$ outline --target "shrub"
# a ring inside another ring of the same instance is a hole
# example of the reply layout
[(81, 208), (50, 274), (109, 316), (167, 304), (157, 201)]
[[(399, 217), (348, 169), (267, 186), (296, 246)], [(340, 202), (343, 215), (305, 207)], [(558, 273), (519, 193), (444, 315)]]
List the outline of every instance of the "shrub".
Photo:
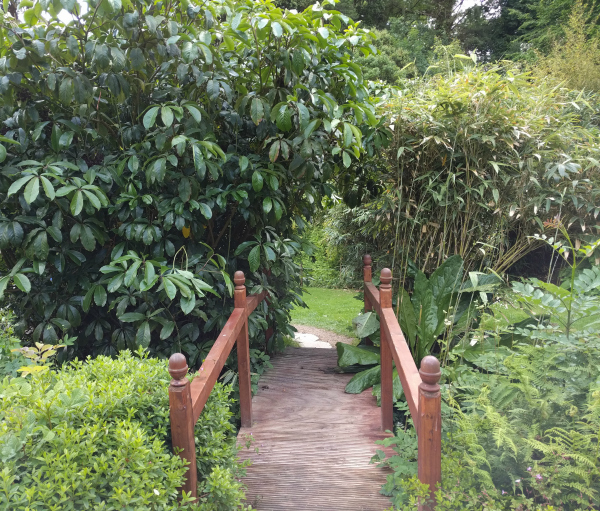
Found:
[[(62, 369), (35, 376), (31, 379), (6, 377), (0, 384), (0, 454), (2, 463), (0, 501), (4, 509), (19, 510), (32, 509), (115, 509), (156, 510), (179, 509), (177, 488), (182, 484), (185, 468), (181, 459), (170, 451), (169, 410), (167, 389), (170, 379), (165, 361), (148, 358), (140, 351), (136, 356), (125, 350), (116, 360), (101, 356), (93, 360), (73, 362)], [(231, 423), (229, 388), (217, 384), (196, 426), (196, 439), (200, 502), (198, 508), (208, 511), (225, 511), (237, 508), (243, 495), (241, 486), (235, 479), (241, 468), (236, 462), (235, 430)]]
[(540, 230), (547, 219), (560, 215), (571, 234), (581, 238), (590, 233), (590, 226), (596, 224), (599, 157), (598, 104), (600, 97), (595, 93), (563, 89), (553, 78), (534, 76), (507, 62), (494, 66), (478, 66), (469, 57), (461, 56), (463, 70), (455, 72), (451, 65), (445, 73), (405, 83), (403, 89), (391, 89), (380, 101), (395, 132), (387, 169), (378, 176), (383, 192), (366, 198), (360, 206), (329, 211), (325, 221), (332, 223), (330, 241), (344, 248), (342, 266), (354, 269), (355, 280), (360, 280), (360, 256), (369, 251), (378, 264), (393, 265), (394, 275), (404, 278), (411, 260), (426, 273), (433, 271), (450, 255), (461, 255), (467, 271), (484, 271), (486, 267), (503, 274), (518, 260), (542, 244), (530, 237)]
[[(0, 12), (0, 164), (0, 249), (9, 269), (0, 279), (0, 291), (7, 291), (14, 309), (23, 319), (22, 332), (27, 339), (54, 345), (64, 332), (77, 337), (69, 355), (108, 354), (141, 346), (166, 356), (182, 350), (194, 366), (205, 356), (231, 311), (224, 299), (231, 291), (230, 273), (245, 270), (249, 285), (271, 290), (270, 309), (260, 306), (249, 325), (255, 349), (289, 334), (289, 310), (298, 293), (298, 269), (291, 259), (302, 247), (297, 234), (332, 189), (328, 180), (353, 167), (363, 151), (363, 135), (380, 129), (359, 67), (351, 61), (353, 49), (369, 54), (371, 36), (342, 14), (317, 4), (301, 14), (276, 8), (271, 1), (192, 1), (181, 4), (90, 0), (85, 10), (79, 2), (39, 3), (15, 17), (6, 12)], [(276, 326), (272, 339), (264, 338), (270, 325)]]

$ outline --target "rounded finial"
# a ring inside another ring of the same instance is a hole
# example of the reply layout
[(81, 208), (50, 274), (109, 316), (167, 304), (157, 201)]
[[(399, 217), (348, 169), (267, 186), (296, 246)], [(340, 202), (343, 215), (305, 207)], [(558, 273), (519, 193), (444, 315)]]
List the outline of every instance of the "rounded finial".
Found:
[(391, 284), (392, 278), (392, 273), (390, 269), (389, 268), (385, 268), (381, 270), (380, 279), (380, 281), (382, 285), (388, 286)]
[(184, 379), (188, 371), (188, 367), (187, 363), (186, 358), (183, 354), (179, 353), (174, 353), (169, 359), (169, 363), (168, 367), (169, 373), (174, 380), (180, 380)]
[(428, 355), (422, 359), (421, 366), (419, 371), (421, 378), (423, 382), (430, 385), (434, 385), (438, 383), (441, 376), (440, 363), (438, 359), (434, 356)]
[(244, 286), (245, 282), (245, 276), (243, 272), (241, 271), (236, 271), (234, 275), (234, 282), (236, 287), (240, 287)]
[(372, 262), (372, 259), (370, 255), (369, 254), (365, 254), (363, 257), (363, 265), (366, 266), (371, 266)]

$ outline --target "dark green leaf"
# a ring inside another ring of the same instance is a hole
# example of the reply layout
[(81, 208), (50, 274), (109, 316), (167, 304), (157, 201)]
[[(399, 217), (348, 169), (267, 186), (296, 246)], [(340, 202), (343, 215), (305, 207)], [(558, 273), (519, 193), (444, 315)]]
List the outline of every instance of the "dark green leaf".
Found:
[(292, 125), (291, 120), (291, 109), (286, 105), (282, 105), (277, 114), (276, 123), (279, 129), (286, 132), (291, 130)]
[(27, 184), (24, 191), (24, 197), (27, 203), (29, 204), (33, 203), (36, 199), (39, 193), (39, 184), (40, 180), (36, 176), (36, 178), (30, 180)]
[(367, 337), (379, 330), (380, 323), (375, 312), (367, 312), (356, 317), (352, 320), (352, 324), (356, 334), (360, 339)]
[(173, 321), (167, 321), (163, 326), (160, 333), (160, 339), (163, 340), (167, 339), (171, 334), (174, 330), (175, 324)]
[(137, 331), (136, 336), (136, 341), (137, 345), (143, 348), (147, 348), (149, 346), (151, 338), (150, 325), (148, 321), (144, 321), (140, 326)]
[(338, 342), (336, 346), (338, 357), (338, 366), (343, 368), (354, 365), (372, 365), (380, 363), (379, 349), (377, 348), (362, 346), (353, 346), (349, 344)]
[(146, 319), (145, 315), (140, 313), (136, 313), (132, 312), (133, 313), (125, 313), (118, 317), (119, 320), (123, 322), (132, 322), (141, 321)]
[(7, 197), (9, 197), (15, 193), (16, 193), (28, 182), (36, 176), (30, 175), (28, 175), (23, 177), (12, 183), (8, 190)]
[(253, 188), (256, 192), (260, 192), (262, 190), (263, 186), (263, 178), (260, 172), (256, 171), (255, 171), (252, 176), (252, 184)]
[(96, 305), (100, 306), (104, 306), (106, 303), (107, 299), (107, 295), (106, 291), (102, 285), (98, 285), (95, 287), (94, 294), (94, 301)]
[(376, 366), (356, 374), (351, 379), (346, 386), (345, 392), (351, 394), (359, 394), (365, 390), (380, 382), (381, 378), (381, 367), (378, 365)]
[(83, 198), (83, 194), (81, 190), (78, 190), (73, 196), (70, 206), (71, 213), (75, 216), (79, 215), (83, 208), (84, 202)]
[(210, 207), (204, 203), (199, 203), (199, 208), (202, 215), (207, 219), (213, 218), (212, 217), (212, 211)]
[(263, 210), (265, 214), (268, 214), (271, 210), (273, 206), (273, 202), (271, 198), (270, 197), (266, 197), (263, 201)]
[(129, 55), (131, 64), (134, 70), (141, 70), (144, 66), (145, 62), (145, 58), (143, 52), (140, 48), (132, 48)]
[(277, 140), (271, 146), (269, 153), (269, 157), (271, 161), (271, 162), (275, 162), (277, 159), (279, 155), (280, 147), (280, 142), (281, 141)]
[(13, 278), (14, 282), (18, 288), (22, 291), (26, 293), (29, 293), (31, 289), (31, 284), (27, 276), (23, 274), (19, 273), (18, 273), (13, 276)]
[(161, 110), (161, 118), (163, 122), (166, 127), (170, 127), (172, 124), (174, 119), (173, 112), (170, 107), (162, 107)]
[(248, 256), (248, 260), (251, 272), (256, 272), (258, 269), (260, 265), (260, 245), (256, 245), (250, 252)]
[(143, 120), (143, 124), (146, 129), (148, 129), (152, 127), (155, 123), (158, 114), (159, 108), (160, 107), (153, 107), (148, 110), (144, 116)]
[(187, 315), (188, 314), (195, 308), (195, 297), (193, 294), (190, 298), (181, 297), (180, 302), (180, 306), (183, 313)]
[(50, 200), (54, 200), (55, 196), (55, 192), (54, 188), (52, 184), (46, 177), (42, 176), (40, 177), (42, 185), (42, 186), (46, 195)]
[(164, 276), (163, 278), (163, 282), (165, 290), (166, 293), (169, 299), (173, 300), (176, 296), (177, 290), (176, 286), (173, 284), (168, 276)]

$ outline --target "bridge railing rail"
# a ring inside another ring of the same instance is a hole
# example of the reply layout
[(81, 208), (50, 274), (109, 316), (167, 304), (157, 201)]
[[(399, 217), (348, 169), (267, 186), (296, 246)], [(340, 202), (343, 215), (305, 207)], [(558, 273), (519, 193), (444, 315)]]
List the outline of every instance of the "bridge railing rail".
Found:
[(387, 268), (381, 270), (379, 290), (372, 282), (372, 260), (370, 255), (364, 255), (363, 260), (364, 300), (365, 312), (375, 310), (380, 317), (381, 387), (381, 411), (382, 429), (393, 431), (393, 360), (397, 370), (418, 437), (418, 477), (421, 482), (429, 485), (431, 496), (430, 502), (424, 502), (419, 506), (420, 510), (427, 511), (435, 508), (434, 493), (437, 485), (441, 482), (441, 401), (439, 381), (441, 375), (439, 360), (433, 356), (426, 356), (421, 360), (420, 369), (417, 368), (392, 306), (392, 272)]
[(169, 388), (170, 417), (173, 447), (189, 464), (185, 483), (182, 489), (197, 499), (197, 475), (194, 427), (202, 411), (234, 345), (237, 344), (241, 422), (242, 427), (252, 427), (252, 400), (248, 324), (248, 317), (266, 296), (266, 292), (246, 297), (245, 277), (243, 272), (239, 271), (234, 274), (234, 309), (195, 377), (190, 383), (187, 377), (188, 369), (186, 357), (180, 353), (173, 354), (169, 360), (169, 372), (172, 378)]

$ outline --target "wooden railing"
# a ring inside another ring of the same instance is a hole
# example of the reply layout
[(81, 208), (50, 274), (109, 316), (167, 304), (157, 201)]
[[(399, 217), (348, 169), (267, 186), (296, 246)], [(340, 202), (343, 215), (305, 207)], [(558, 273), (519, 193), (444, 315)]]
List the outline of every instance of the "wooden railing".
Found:
[(241, 423), (242, 427), (251, 427), (252, 423), (250, 362), (248, 330), (248, 317), (266, 296), (266, 292), (246, 297), (245, 277), (243, 272), (239, 271), (234, 274), (234, 310), (192, 382), (187, 379), (188, 366), (185, 356), (180, 353), (173, 354), (169, 360), (169, 372), (172, 378), (169, 388), (170, 415), (173, 449), (179, 451), (179, 456), (189, 462), (186, 480), (182, 489), (197, 499), (197, 478), (196, 455), (194, 436), (194, 427), (208, 399), (211, 392), (236, 341), (238, 362)]
[(392, 359), (395, 364), (418, 436), (418, 477), (421, 482), (429, 485), (431, 496), (431, 503), (421, 503), (419, 510), (428, 511), (435, 508), (434, 494), (436, 487), (441, 481), (441, 402), (439, 380), (441, 375), (439, 360), (433, 356), (427, 356), (422, 359), (420, 370), (418, 370), (392, 307), (392, 272), (386, 268), (381, 271), (379, 291), (372, 283), (372, 258), (366, 254), (363, 259), (363, 271), (365, 312), (375, 310), (380, 317), (381, 333), (380, 345), (381, 359), (381, 400), (382, 430), (393, 430), (393, 376)]

